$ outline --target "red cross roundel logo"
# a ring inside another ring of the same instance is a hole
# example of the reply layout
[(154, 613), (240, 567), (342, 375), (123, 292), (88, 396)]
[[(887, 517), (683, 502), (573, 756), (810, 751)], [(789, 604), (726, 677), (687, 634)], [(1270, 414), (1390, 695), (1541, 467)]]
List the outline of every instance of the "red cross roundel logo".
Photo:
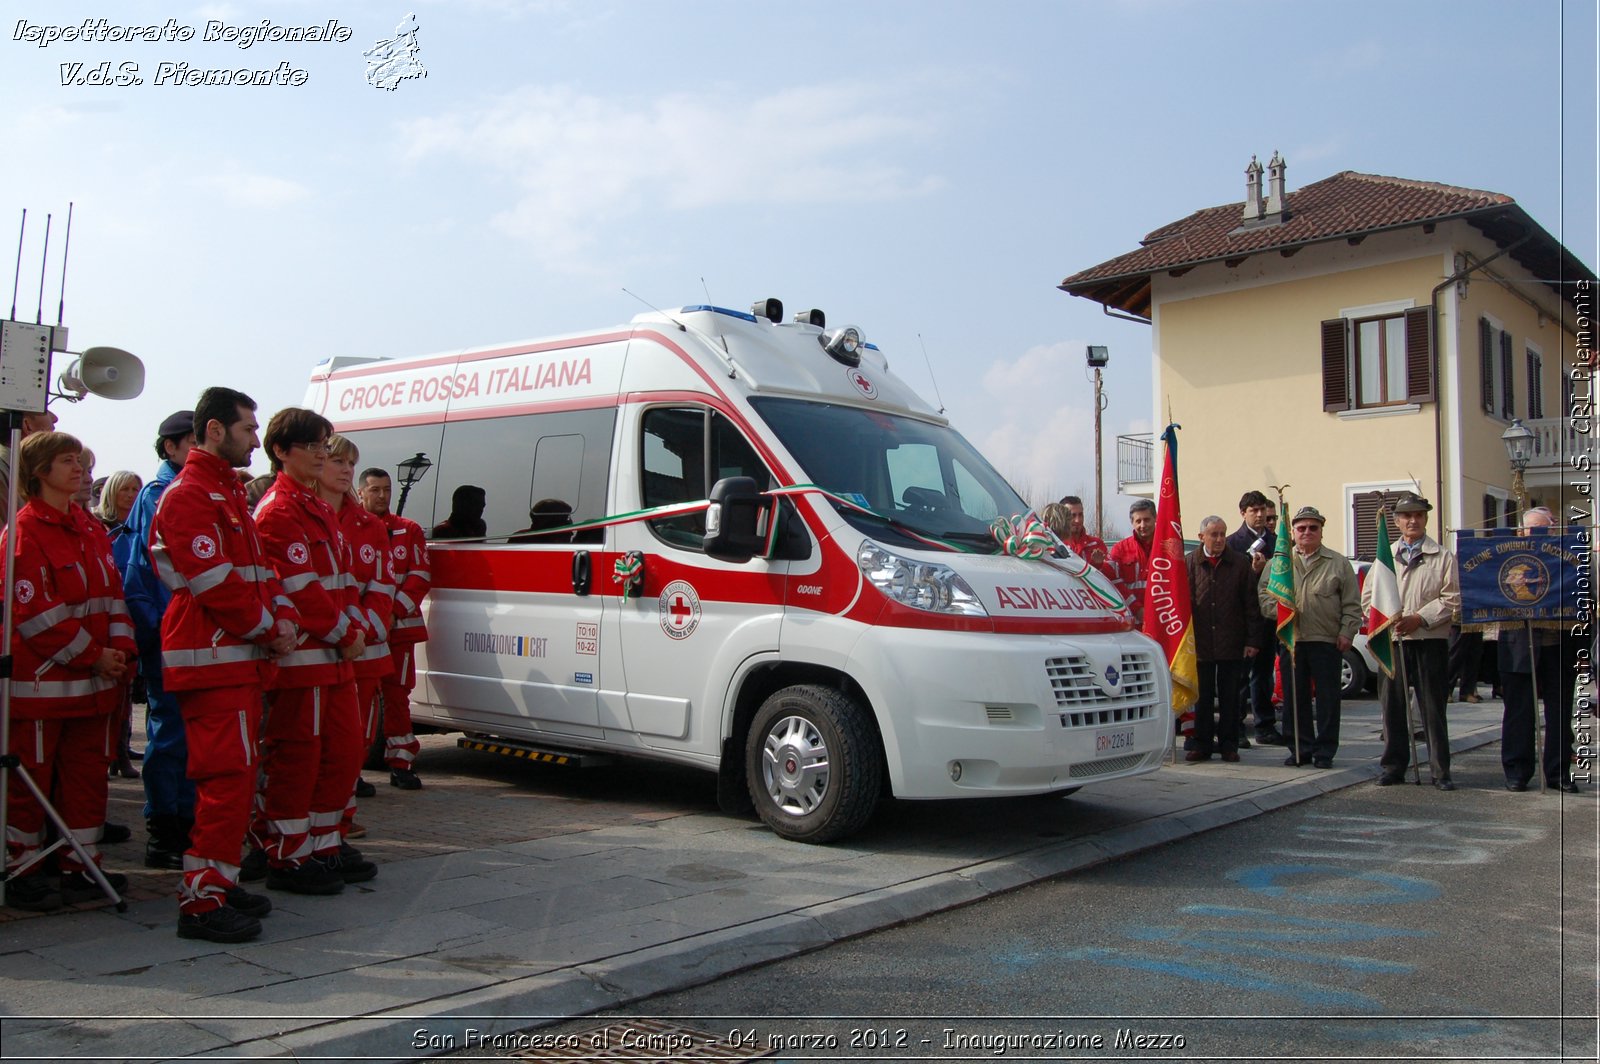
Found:
[(847, 379), (858, 392), (868, 399), (875, 399), (877, 395), (877, 389), (873, 382), (858, 368), (851, 368), (846, 371)]
[(676, 640), (686, 639), (696, 630), (701, 617), (701, 604), (698, 594), (687, 581), (677, 580), (668, 584), (661, 592), (658, 606), (659, 622), (662, 629), (669, 638)]

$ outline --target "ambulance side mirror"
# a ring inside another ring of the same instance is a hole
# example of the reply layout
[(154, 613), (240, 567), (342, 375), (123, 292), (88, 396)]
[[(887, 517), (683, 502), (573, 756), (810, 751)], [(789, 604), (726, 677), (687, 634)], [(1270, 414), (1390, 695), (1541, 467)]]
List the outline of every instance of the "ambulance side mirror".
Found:
[(760, 532), (761, 517), (768, 505), (753, 479), (748, 477), (729, 477), (716, 482), (710, 493), (710, 505), (706, 513), (706, 532), (703, 538), (703, 549), (708, 556), (729, 562), (744, 563), (763, 550), (764, 544)]

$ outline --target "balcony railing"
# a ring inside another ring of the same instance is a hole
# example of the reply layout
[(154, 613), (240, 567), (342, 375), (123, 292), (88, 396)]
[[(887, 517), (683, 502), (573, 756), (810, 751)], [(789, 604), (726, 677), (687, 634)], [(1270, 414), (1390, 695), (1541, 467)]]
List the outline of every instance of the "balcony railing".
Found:
[(1116, 440), (1117, 481), (1119, 494), (1123, 494), (1129, 485), (1147, 486), (1153, 482), (1153, 433), (1119, 435)]
[(1579, 433), (1571, 418), (1555, 417), (1525, 421), (1524, 425), (1534, 434), (1534, 455), (1529, 464), (1529, 470), (1542, 470), (1560, 467), (1570, 460), (1570, 456), (1586, 450), (1587, 438)]

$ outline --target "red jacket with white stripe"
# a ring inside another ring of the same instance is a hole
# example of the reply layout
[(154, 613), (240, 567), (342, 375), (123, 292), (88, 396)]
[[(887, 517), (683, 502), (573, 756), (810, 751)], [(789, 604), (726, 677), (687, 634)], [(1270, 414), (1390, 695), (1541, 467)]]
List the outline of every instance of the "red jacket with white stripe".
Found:
[(282, 587), (297, 612), (303, 637), (297, 648), (279, 659), (273, 688), (300, 688), (332, 685), (353, 680), (351, 663), (340, 659), (340, 650), (362, 635), (372, 636), (367, 622), (359, 617), (355, 581), (349, 570), (350, 549), (337, 514), (312, 490), (282, 472), (256, 506), (255, 516), (268, 557)]
[(103, 525), (75, 503), (64, 514), (39, 500), (31, 500), (18, 513), (16, 525), (0, 534), (0, 555), (12, 561), (15, 581), (12, 595), (14, 675), (11, 685), (11, 713), (19, 719), (60, 718), (109, 714), (121, 706), (125, 682), (95, 675), (92, 668), (106, 647), (126, 653), (131, 670), (136, 653), (132, 626), (123, 599), (122, 587)]
[(1154, 539), (1147, 545), (1140, 543), (1136, 535), (1131, 535), (1112, 546), (1109, 555), (1119, 592), (1127, 599), (1137, 625), (1142, 622), (1143, 606)]
[(392, 646), (420, 643), (428, 639), (422, 610), (423, 602), (431, 586), (431, 572), (425, 532), (417, 523), (391, 512), (379, 517), (388, 530), (395, 588), (394, 610), (395, 620), (389, 641)]
[(175, 691), (267, 684), (275, 671), (267, 653), (278, 619), (297, 620), (267, 560), (243, 488), (229, 462), (203, 449), (192, 448), (181, 471), (163, 493), (150, 530), (151, 562), (172, 597), (161, 624), (163, 687)]
[(368, 642), (364, 653), (352, 662), (355, 675), (359, 678), (381, 677), (395, 671), (388, 640), (393, 621), (395, 588), (386, 527), (379, 518), (366, 512), (355, 498), (349, 498), (338, 512), (340, 523), (350, 544), (352, 560), (351, 571), (356, 583), (358, 613), (366, 622), (369, 629)]

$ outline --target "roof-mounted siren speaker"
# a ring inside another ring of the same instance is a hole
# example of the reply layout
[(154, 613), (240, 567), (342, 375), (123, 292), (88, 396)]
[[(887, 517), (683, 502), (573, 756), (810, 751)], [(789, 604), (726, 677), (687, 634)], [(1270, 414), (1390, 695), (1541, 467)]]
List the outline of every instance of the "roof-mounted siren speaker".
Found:
[(145, 374), (141, 360), (127, 351), (115, 347), (101, 346), (87, 349), (79, 355), (59, 377), (58, 382), (61, 391), (70, 398), (79, 399), (88, 394), (114, 400), (134, 399), (142, 392)]
[(797, 323), (812, 325), (824, 329), (826, 325), (826, 317), (823, 310), (814, 308), (799, 312), (795, 315), (793, 321)]
[(781, 321), (784, 309), (781, 300), (774, 298), (768, 298), (754, 302), (751, 307), (751, 313), (755, 316), (775, 323)]

